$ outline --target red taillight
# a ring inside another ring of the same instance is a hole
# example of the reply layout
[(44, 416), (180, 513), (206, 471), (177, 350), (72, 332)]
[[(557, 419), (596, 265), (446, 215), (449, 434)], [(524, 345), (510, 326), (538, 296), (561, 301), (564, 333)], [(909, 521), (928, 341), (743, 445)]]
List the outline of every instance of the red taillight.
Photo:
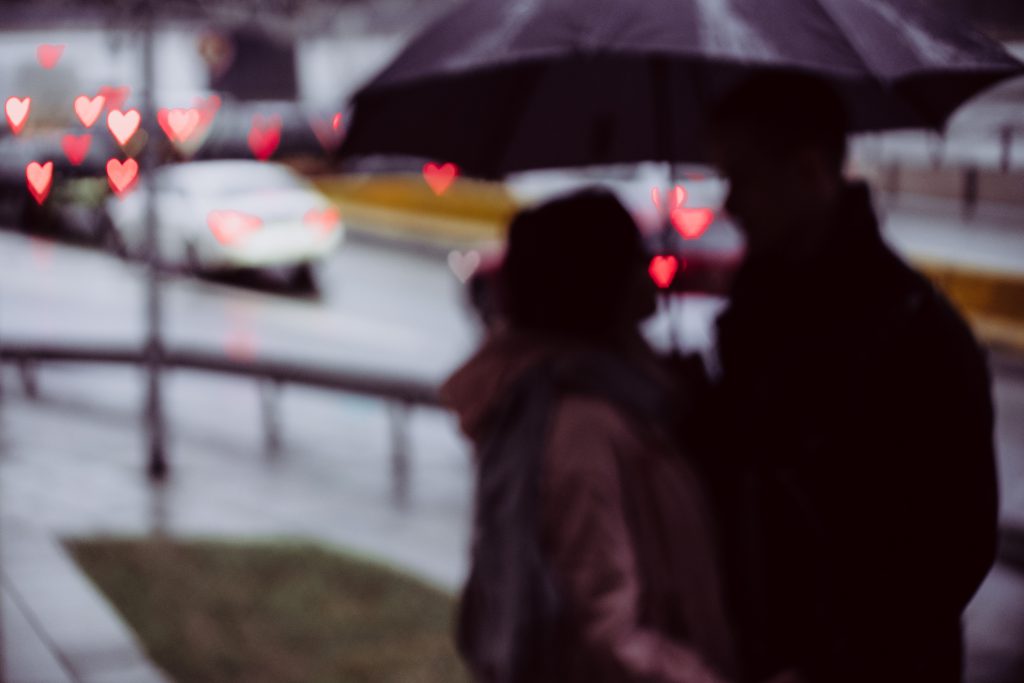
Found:
[(211, 211), (206, 218), (211, 231), (219, 242), (226, 245), (235, 244), (250, 234), (260, 229), (263, 220), (255, 216), (235, 211)]
[(324, 233), (329, 233), (336, 229), (340, 226), (340, 220), (341, 216), (339, 208), (334, 207), (330, 207), (322, 210), (315, 209), (311, 209), (304, 215), (304, 222), (308, 225)]

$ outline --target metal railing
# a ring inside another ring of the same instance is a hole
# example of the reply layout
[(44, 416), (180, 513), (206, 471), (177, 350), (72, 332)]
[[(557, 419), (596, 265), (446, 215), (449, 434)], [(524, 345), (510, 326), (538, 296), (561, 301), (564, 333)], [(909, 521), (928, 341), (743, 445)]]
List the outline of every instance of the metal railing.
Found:
[[(177, 369), (216, 373), (252, 379), (258, 383), (265, 445), (269, 453), (279, 452), (282, 444), (278, 401), (280, 390), (286, 383), (367, 396), (390, 403), (392, 495), (397, 506), (408, 504), (410, 463), (407, 417), (412, 406), (438, 406), (437, 387), (430, 383), (363, 371), (274, 359), (238, 360), (201, 350), (178, 348), (155, 352), (148, 347), (85, 346), (77, 345), (0, 343), (0, 366), (7, 364), (17, 367), (25, 393), (32, 399), (40, 396), (35, 368), (41, 363), (78, 363), (135, 365), (145, 369), (155, 362), (161, 370)], [(162, 461), (163, 447), (151, 451), (146, 469), (152, 479), (162, 479), (168, 473), (168, 464)], [(146, 420), (152, 419), (152, 411), (147, 409)]]

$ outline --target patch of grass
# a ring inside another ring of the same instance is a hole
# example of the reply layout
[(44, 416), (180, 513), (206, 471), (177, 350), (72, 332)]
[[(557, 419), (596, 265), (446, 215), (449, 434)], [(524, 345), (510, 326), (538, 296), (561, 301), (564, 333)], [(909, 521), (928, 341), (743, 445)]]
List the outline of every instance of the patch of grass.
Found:
[(444, 593), (388, 568), (312, 545), (289, 543), (238, 543), (100, 539), (68, 543), (71, 553), (134, 629), (153, 660), (180, 683), (442, 683), (468, 681), (451, 641), (454, 600)]

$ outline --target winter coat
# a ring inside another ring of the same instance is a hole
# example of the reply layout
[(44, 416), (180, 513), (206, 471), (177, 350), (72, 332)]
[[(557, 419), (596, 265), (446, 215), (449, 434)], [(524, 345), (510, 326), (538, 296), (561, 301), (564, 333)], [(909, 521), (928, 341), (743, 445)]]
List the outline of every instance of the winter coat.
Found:
[[(584, 384), (602, 371), (563, 370), (590, 352), (571, 344), (506, 332), (493, 337), (442, 389), (443, 400), (458, 413), (462, 428), (478, 448), (478, 484), (473, 571), (463, 602), (461, 633), (473, 652), (508, 652), (501, 642), (504, 616), (517, 609), (514, 603), (497, 610), (477, 609), (466, 601), (481, 593), (499, 594), (510, 580), (503, 563), (515, 563), (529, 553), (515, 532), (491, 523), (494, 509), (508, 503), (502, 494), (521, 472), (528, 472), (531, 454), (537, 456), (537, 500), (534, 520), (528, 524), (560, 605), (551, 642), (542, 665), (523, 680), (591, 683), (644, 681), (670, 683), (719, 682), (733, 665), (732, 635), (725, 618), (712, 528), (701, 485), (668, 438), (668, 431), (623, 406), (612, 392)], [(552, 374), (561, 376), (550, 391), (527, 389), (528, 405), (544, 414), (545, 426), (501, 432), (494, 419), (506, 398), (526, 385), (546, 385)], [(515, 471), (503, 474), (503, 465), (489, 461), (488, 435), (497, 431), (521, 445), (505, 454)], [(653, 354), (639, 341), (631, 365), (656, 385), (660, 375)], [(505, 560), (488, 562), (488, 553), (500, 555), (509, 543), (516, 544)], [(477, 669), (475, 679), (491, 683), (501, 676)], [(483, 582), (482, 590), (471, 590), (474, 581)]]
[(961, 680), (961, 613), (994, 560), (997, 510), (990, 380), (983, 355), (963, 320), (925, 279), (894, 255), (881, 239), (866, 187), (848, 187), (829, 240), (814, 259), (797, 264), (751, 259), (736, 276), (730, 305), (717, 325), (721, 374), (705, 405), (706, 473), (711, 480), (725, 544), (726, 565), (742, 641), (741, 658), (752, 681), (795, 665), (812, 681), (849, 681), (954, 683)]

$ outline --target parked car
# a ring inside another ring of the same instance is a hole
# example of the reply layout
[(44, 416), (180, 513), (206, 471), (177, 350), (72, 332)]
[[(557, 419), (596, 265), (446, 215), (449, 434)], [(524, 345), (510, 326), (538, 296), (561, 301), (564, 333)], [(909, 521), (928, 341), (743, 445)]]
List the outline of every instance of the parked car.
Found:
[(145, 242), (145, 198), (151, 182), (154, 195), (161, 261), (199, 272), (218, 272), (257, 269), (288, 273), (290, 284), (305, 289), (316, 290), (315, 265), (333, 252), (342, 241), (344, 229), (339, 210), (309, 182), (285, 165), (247, 160), (205, 160), (162, 166), (149, 177), (143, 177), (123, 195), (109, 197), (106, 208), (114, 230), (127, 253), (143, 255)]

